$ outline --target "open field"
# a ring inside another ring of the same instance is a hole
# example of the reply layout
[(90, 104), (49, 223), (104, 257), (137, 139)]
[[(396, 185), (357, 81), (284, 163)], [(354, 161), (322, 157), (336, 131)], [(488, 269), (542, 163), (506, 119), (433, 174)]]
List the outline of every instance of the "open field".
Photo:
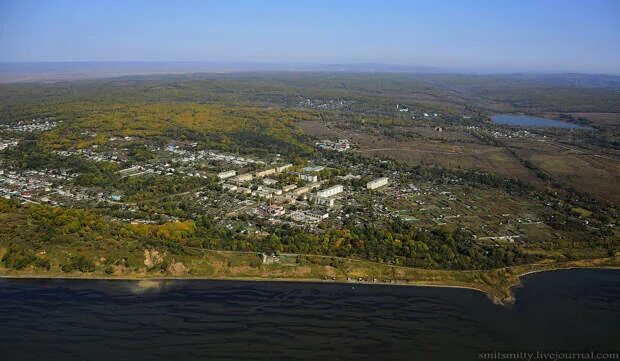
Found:
[(542, 141), (519, 140), (508, 143), (518, 156), (544, 172), (556, 181), (586, 193), (589, 193), (599, 198), (619, 203), (620, 199), (617, 188), (620, 183), (620, 159), (616, 156), (609, 154), (600, 154), (595, 151), (567, 145), (551, 141)]
[(503, 148), (482, 143), (464, 130), (449, 130), (437, 133), (432, 126), (407, 128), (419, 135), (414, 139), (400, 140), (379, 134), (372, 134), (367, 131), (348, 130), (318, 121), (303, 121), (296, 124), (306, 133), (319, 139), (341, 137), (349, 139), (358, 145), (357, 152), (371, 156), (382, 156), (406, 162), (413, 165), (438, 165), (448, 168), (455, 168), (478, 169), (511, 178), (516, 178), (535, 185), (540, 185), (540, 180), (518, 160)]

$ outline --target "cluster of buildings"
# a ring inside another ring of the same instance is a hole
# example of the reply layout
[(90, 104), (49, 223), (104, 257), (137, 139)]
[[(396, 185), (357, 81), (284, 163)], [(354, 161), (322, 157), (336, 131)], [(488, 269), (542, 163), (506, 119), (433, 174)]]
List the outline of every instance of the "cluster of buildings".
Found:
[(271, 175), (279, 174), (294, 166), (290, 164), (286, 164), (272, 168), (254, 172), (250, 172), (236, 175), (232, 175), (231, 171), (225, 171), (218, 174), (218, 179), (221, 173), (224, 177), (219, 179), (230, 179), (233, 183), (240, 184), (246, 183), (255, 179), (261, 179)]
[(127, 149), (114, 150), (110, 151), (97, 151), (98, 145), (94, 145), (89, 148), (83, 148), (79, 149), (69, 150), (51, 151), (56, 155), (64, 157), (70, 157), (75, 156), (87, 159), (92, 161), (99, 162), (104, 162), (120, 163), (128, 160)]
[(507, 139), (516, 138), (526, 138), (533, 137), (537, 136), (533, 133), (532, 133), (527, 130), (517, 130), (513, 131), (492, 131), (491, 134), (494, 138), (509, 138)]
[(172, 175), (184, 175), (190, 177), (197, 177), (207, 179), (210, 177), (209, 173), (195, 169), (191, 167), (183, 167), (179, 168), (167, 162), (163, 163), (157, 163), (141, 165), (137, 165), (123, 169), (117, 172), (122, 178), (146, 175), (152, 174), (157, 175), (171, 176)]
[[(247, 196), (254, 200), (256, 207), (246, 210), (251, 213), (274, 221), (278, 217), (287, 219), (294, 223), (315, 224), (329, 217), (328, 210), (334, 207), (337, 200), (341, 197), (345, 190), (344, 184), (332, 184), (326, 187), (330, 179), (319, 179), (319, 175), (325, 175), (330, 173), (320, 173), (327, 168), (321, 165), (313, 165), (302, 168), (300, 172), (290, 164), (252, 172), (239, 174), (233, 170), (223, 171), (217, 174), (223, 190), (229, 193)], [(385, 186), (390, 182), (387, 177), (381, 177), (367, 183), (366, 188), (372, 190)], [(339, 177), (344, 180), (358, 179), (361, 177), (349, 175), (348, 177)], [(294, 181), (296, 175), (299, 181)], [(277, 185), (282, 182), (281, 186)]]
[(343, 100), (331, 99), (327, 100), (319, 99), (312, 99), (306, 98), (298, 103), (298, 106), (306, 108), (316, 109), (323, 110), (336, 110), (343, 109), (350, 105), (351, 102)]
[(84, 201), (93, 202), (117, 202), (121, 200), (121, 196), (110, 192), (96, 191), (86, 188), (69, 186), (73, 180), (80, 175), (65, 169), (45, 169), (43, 170), (32, 170), (21, 172), (9, 170), (0, 170), (0, 196), (7, 198), (17, 198), (25, 202), (42, 204), (40, 203), (50, 204), (54, 206), (62, 205), (66, 202)]
[[(159, 155), (139, 164), (135, 163), (116, 172), (120, 178), (125, 178), (148, 175), (181, 175), (206, 178), (216, 177), (221, 186), (221, 190), (205, 187), (196, 194), (196, 201), (208, 212), (212, 209), (216, 219), (231, 219), (231, 215), (247, 213), (276, 222), (288, 222), (292, 224), (316, 224), (329, 217), (329, 210), (346, 199), (344, 182), (361, 178), (351, 174), (337, 178), (343, 180), (329, 179), (331, 172), (324, 172), (326, 166), (314, 164), (299, 168), (290, 163), (265, 167), (266, 162), (236, 155), (228, 155), (206, 150), (198, 150), (171, 144), (163, 148), (147, 145), (147, 149)], [(47, 203), (54, 205), (76, 205), (82, 202), (113, 204), (118, 212), (130, 211), (135, 205), (126, 201), (122, 195), (109, 190), (76, 186), (73, 181), (79, 175), (60, 169), (24, 172), (0, 170), (0, 196), (21, 198), (24, 202)], [(122, 146), (93, 145), (88, 148), (54, 151), (57, 156), (85, 158), (95, 162), (110, 162), (127, 165), (131, 159), (130, 150)], [(342, 151), (350, 148), (349, 142), (343, 138), (335, 142), (323, 141), (326, 148)], [(388, 183), (386, 177), (368, 183), (367, 189), (375, 189)], [(131, 142), (133, 137), (110, 137), (109, 142)], [(16, 140), (2, 142), (4, 149), (18, 144)], [(120, 219), (128, 219), (124, 212)], [(46, 126), (44, 121), (40, 126)]]
[(0, 129), (4, 129), (9, 131), (24, 132), (32, 132), (47, 131), (55, 128), (63, 121), (57, 121), (53, 118), (37, 118), (30, 121), (19, 121), (15, 123), (11, 124), (0, 124)]
[(155, 170), (139, 165), (135, 166), (134, 166), (120, 170), (117, 172), (122, 178), (126, 177), (130, 177), (144, 175), (148, 174), (155, 173)]
[(329, 213), (323, 210), (319, 209), (312, 209), (308, 210), (297, 210), (290, 212), (289, 216), (293, 221), (301, 223), (310, 224), (314, 224), (319, 223), (323, 220), (329, 218)]
[[(396, 107), (397, 111), (402, 112), (409, 112), (409, 110), (408, 106), (401, 104), (397, 104)], [(442, 115), (438, 113), (434, 113), (422, 112), (424, 113), (420, 113), (420, 115), (426, 118), (435, 117), (441, 116)], [(415, 115), (414, 116), (413, 114), (412, 119), (415, 119)]]
[(15, 139), (1, 139), (0, 142), (0, 151), (17, 146), (19, 144), (19, 140)]
[(79, 175), (63, 169), (55, 170), (32, 170), (21, 172), (0, 169), (0, 195), (6, 198), (16, 197), (31, 202), (38, 200), (42, 202), (49, 202), (48, 196), (59, 191), (63, 187), (59, 183), (70, 181)]
[(316, 148), (323, 150), (331, 150), (338, 151), (342, 152), (351, 149), (351, 143), (346, 139), (338, 139), (337, 141), (325, 140), (323, 140), (320, 142), (315, 143)]
[(174, 144), (170, 144), (166, 147), (166, 151), (177, 156), (175, 160), (183, 163), (187, 163), (197, 161), (208, 161), (221, 162), (241, 167), (251, 164), (264, 164), (264, 162), (237, 155), (224, 154), (207, 150), (190, 150), (184, 149)]

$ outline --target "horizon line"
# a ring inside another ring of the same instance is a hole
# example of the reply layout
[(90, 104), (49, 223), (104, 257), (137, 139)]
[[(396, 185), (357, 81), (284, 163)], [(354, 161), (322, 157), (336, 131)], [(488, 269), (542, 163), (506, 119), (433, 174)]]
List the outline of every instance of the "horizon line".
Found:
[[(226, 69), (226, 73), (253, 72), (306, 72), (310, 71), (323, 72), (330, 72), (379, 73), (413, 73), (498, 75), (519, 74), (544, 75), (574, 74), (591, 75), (601, 75), (620, 76), (620, 71), (561, 69), (554, 69), (550, 67), (530, 68), (508, 67), (504, 68), (490, 67), (450, 67), (414, 64), (400, 63), (360, 62), (289, 62), (267, 61), (217, 60), (41, 60), (0, 60), (0, 65), (69, 65), (73, 64), (92, 65), (100, 64), (119, 65), (123, 64), (176, 65), (187, 64), (221, 66), (245, 66), (247, 69)], [(215, 72), (220, 73), (225, 69), (213, 70), (199, 70), (178, 69), (169, 71), (173, 73), (211, 73)], [(356, 69), (321, 69), (326, 67), (359, 67)], [(251, 69), (252, 66), (261, 67), (270, 67), (273, 69)], [(0, 73), (7, 74), (9, 69), (0, 69)], [(363, 69), (363, 67), (377, 67), (377, 69)], [(137, 69), (133, 71), (141, 71)]]

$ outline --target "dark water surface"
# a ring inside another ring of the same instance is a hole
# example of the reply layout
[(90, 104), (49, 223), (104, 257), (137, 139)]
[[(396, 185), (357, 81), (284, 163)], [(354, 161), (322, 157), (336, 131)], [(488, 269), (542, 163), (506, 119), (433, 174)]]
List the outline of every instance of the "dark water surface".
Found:
[(517, 303), (508, 307), (494, 305), (482, 293), (462, 289), (360, 285), (219, 281), (165, 281), (159, 287), (142, 289), (133, 281), (30, 280), (0, 280), (0, 360), (11, 360), (287, 360), (476, 360), (478, 352), (503, 350), (518, 351), (538, 350), (545, 351), (593, 350), (618, 351), (620, 346), (620, 271), (586, 270), (569, 270), (524, 276), (524, 287), (516, 289)]
[(581, 129), (591, 130), (591, 127), (583, 126), (576, 124), (555, 120), (538, 117), (509, 114), (498, 114), (491, 117), (493, 123), (498, 124), (515, 126), (530, 127), (562, 128)]

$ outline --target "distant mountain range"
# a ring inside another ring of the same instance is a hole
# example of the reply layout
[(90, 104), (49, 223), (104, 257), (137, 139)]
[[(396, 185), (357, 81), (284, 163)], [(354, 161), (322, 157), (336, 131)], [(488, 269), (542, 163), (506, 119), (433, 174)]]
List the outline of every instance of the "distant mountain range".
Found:
[(446, 72), (447, 70), (435, 67), (422, 66), (404, 65), (383, 64), (375, 63), (360, 63), (356, 64), (330, 64), (317, 66), (317, 70), (326, 71), (349, 72), (358, 72), (381, 73), (437, 73)]
[[(52, 82), (140, 75), (182, 74), (201, 73), (271, 72), (308, 72), (371, 73), (434, 74), (448, 74), (493, 75), (493, 72), (478, 72), (458, 71), (427, 66), (369, 63), (339, 64), (293, 64), (242, 62), (136, 62), (22, 62), (18, 63), (0, 62), (0, 83), (23, 82)], [(620, 88), (620, 76), (616, 75), (596, 74), (541, 74), (531, 73), (509, 74), (494, 74), (505, 79), (532, 81), (542, 81), (547, 85), (564, 86)]]

